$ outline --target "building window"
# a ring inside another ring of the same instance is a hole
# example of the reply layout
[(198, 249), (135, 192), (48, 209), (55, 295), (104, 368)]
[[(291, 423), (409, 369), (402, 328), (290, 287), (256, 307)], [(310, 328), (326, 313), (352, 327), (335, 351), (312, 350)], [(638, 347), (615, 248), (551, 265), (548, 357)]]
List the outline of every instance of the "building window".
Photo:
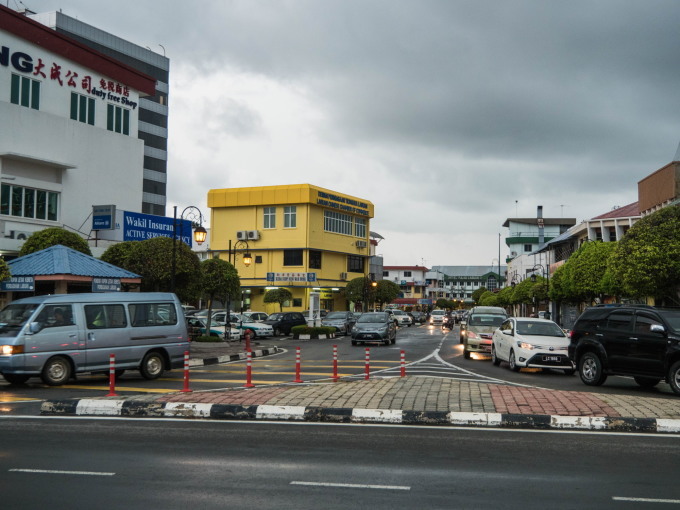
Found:
[(389, 271), (383, 271), (383, 278), (389, 277)]
[(348, 255), (348, 272), (353, 272), (364, 273), (364, 257), (353, 255)]
[(107, 130), (112, 131), (126, 135), (130, 135), (130, 110), (125, 109), (111, 104), (107, 104)]
[[(352, 235), (352, 230), (353, 226), (352, 217), (348, 215), (334, 211), (324, 210), (324, 231), (348, 235)], [(363, 236), (365, 238), (365, 231)]]
[(284, 228), (296, 228), (296, 206), (284, 206)]
[(532, 250), (532, 245), (530, 244), (525, 244), (524, 247), (524, 252), (531, 252)]
[(272, 229), (276, 228), (276, 207), (264, 207), (264, 220), (263, 229)]
[(404, 277), (410, 277), (412, 276), (412, 272), (410, 271), (404, 271)]
[(303, 251), (300, 249), (286, 249), (282, 251), (284, 255), (283, 266), (303, 266)]
[(366, 238), (366, 219), (364, 218), (355, 218), (355, 236), (358, 237), (362, 238)]
[(95, 125), (95, 99), (71, 92), (71, 107), (70, 118), (90, 125)]
[(23, 76), (12, 74), (11, 81), (11, 103), (22, 106), (31, 108), (39, 111), (40, 95), (40, 82)]
[(322, 269), (321, 261), (322, 263), (322, 252), (315, 250), (309, 250), (309, 269)]
[(0, 214), (21, 217), (40, 219), (45, 220), (56, 221), (58, 214), (59, 194), (54, 192), (4, 184), (2, 184), (0, 191)]
[(487, 279), (487, 282), (486, 286), (487, 290), (492, 291), (496, 289), (497, 287), (497, 281), (495, 277), (492, 276)]
[(302, 307), (302, 299), (300, 298), (293, 298), (293, 307)]

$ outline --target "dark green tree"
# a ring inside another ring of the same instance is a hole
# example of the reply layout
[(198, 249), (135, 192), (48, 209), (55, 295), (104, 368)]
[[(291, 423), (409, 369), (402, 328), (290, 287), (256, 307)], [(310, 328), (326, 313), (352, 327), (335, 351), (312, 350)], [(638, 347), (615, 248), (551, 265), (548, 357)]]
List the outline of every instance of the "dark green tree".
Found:
[(22, 256), (46, 249), (56, 245), (62, 245), (91, 256), (92, 254), (87, 241), (78, 234), (59, 227), (51, 227), (32, 233), (26, 240), (20, 250), (19, 256)]
[(171, 291), (173, 250), (176, 246), (175, 281), (175, 288), (177, 296), (184, 302), (189, 302), (197, 300), (201, 292), (201, 273), (200, 262), (197, 255), (183, 242), (178, 242), (174, 244), (172, 239), (167, 237), (158, 237), (135, 242), (134, 248), (128, 256), (126, 269), (142, 276), (141, 290), (146, 291)]
[(240, 281), (238, 273), (232, 264), (224, 260), (217, 258), (213, 258), (203, 261), (200, 266), (201, 272), (202, 289), (208, 300), (208, 330), (210, 326), (213, 304), (215, 298), (224, 298), (228, 297), (234, 299), (240, 297)]
[(569, 266), (567, 272), (570, 279), (568, 286), (571, 299), (592, 302), (594, 298), (605, 293), (604, 282), (603, 278), (607, 269), (610, 255), (616, 247), (616, 243), (596, 241), (584, 243), (568, 260), (565, 264)]
[(499, 299), (498, 298), (498, 294), (487, 290), (487, 291), (480, 295), (478, 301), (479, 305), (486, 306), (499, 306), (498, 303)]
[(283, 306), (285, 302), (292, 300), (292, 293), (288, 289), (284, 288), (278, 288), (276, 289), (272, 289), (266, 292), (263, 299), (265, 303), (278, 303), (280, 306), (280, 311), (283, 311)]
[(479, 300), (482, 295), (486, 292), (487, 292), (487, 288), (483, 286), (477, 289), (473, 292), (471, 297), (476, 302), (474, 303), (479, 303)]
[(359, 277), (350, 280), (345, 288), (345, 296), (348, 301), (358, 303), (362, 303), (364, 310), (368, 310), (369, 303), (376, 302), (376, 291), (381, 282), (378, 282), (378, 286), (374, 287), (372, 285), (372, 280), (368, 277)]
[(450, 303), (447, 299), (443, 298), (438, 298), (435, 303), (435, 307), (442, 309), (447, 309), (448, 308)]
[(383, 305), (388, 304), (398, 298), (401, 292), (399, 287), (400, 286), (393, 282), (388, 280), (379, 280), (375, 288), (374, 301), (382, 308)]
[(8, 279), (11, 278), (11, 272), (9, 267), (4, 258), (0, 257), (0, 281), (3, 281)]
[(663, 208), (641, 219), (629, 229), (625, 236), (618, 242), (610, 257), (609, 278), (619, 282), (625, 295), (636, 297), (653, 297), (659, 299), (667, 299), (677, 304), (680, 300), (680, 206), (675, 205)]
[(101, 257), (103, 261), (121, 268), (126, 269), (128, 264), (128, 258), (130, 254), (134, 249), (134, 248), (139, 241), (124, 241), (112, 245), (104, 251)]

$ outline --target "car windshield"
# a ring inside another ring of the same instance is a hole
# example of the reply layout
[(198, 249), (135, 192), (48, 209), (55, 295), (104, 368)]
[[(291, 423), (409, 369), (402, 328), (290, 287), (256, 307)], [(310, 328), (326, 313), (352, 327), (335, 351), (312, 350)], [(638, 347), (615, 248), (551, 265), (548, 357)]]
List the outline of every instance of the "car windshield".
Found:
[(358, 318), (358, 323), (381, 323), (387, 321), (387, 314), (383, 313), (364, 313)]
[(232, 314), (230, 317), (230, 321), (233, 322), (253, 322), (247, 316), (240, 314)]
[(517, 321), (517, 333), (521, 335), (530, 336), (545, 336), (564, 337), (565, 335), (564, 331), (555, 323), (551, 322), (535, 321)]
[(269, 315), (267, 319), (270, 320), (279, 320), (283, 319), (283, 313), (272, 313), (274, 314)]
[(15, 336), (18, 329), (24, 326), (38, 306), (37, 304), (10, 304), (0, 312), (0, 336)]
[(325, 319), (331, 319), (329, 320), (336, 319), (345, 319), (346, 317), (346, 313), (344, 312), (330, 312), (332, 313), (328, 313), (325, 317)]
[(473, 314), (469, 319), (469, 326), (500, 326), (506, 318), (500, 315), (489, 315)]
[(445, 313), (445, 311), (443, 310), (435, 310), (431, 312), (431, 315), (444, 315)]
[(664, 310), (659, 312), (666, 320), (673, 331), (680, 334), (680, 311), (674, 310)]

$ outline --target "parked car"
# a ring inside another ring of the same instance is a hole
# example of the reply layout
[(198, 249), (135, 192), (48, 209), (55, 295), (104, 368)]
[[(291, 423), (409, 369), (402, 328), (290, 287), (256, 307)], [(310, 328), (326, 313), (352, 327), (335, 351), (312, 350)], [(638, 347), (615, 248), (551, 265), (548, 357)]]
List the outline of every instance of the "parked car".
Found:
[(246, 311), (248, 312), (243, 312), (243, 315), (251, 319), (252, 321), (257, 322), (262, 322), (268, 318), (268, 314), (264, 312), (252, 311)]
[(307, 325), (307, 320), (303, 314), (299, 312), (283, 312), (281, 313), (274, 313), (268, 316), (264, 323), (269, 325), (273, 328), (274, 336), (285, 335), (289, 335), (293, 327), (301, 325)]
[[(250, 331), (251, 338), (274, 336), (274, 331), (270, 324), (255, 322), (244, 315), (232, 313), (229, 318), (231, 326), (244, 332)], [(213, 320), (222, 324), (226, 322), (226, 312), (221, 312), (213, 316)]]
[(356, 322), (356, 319), (353, 312), (345, 311), (340, 311), (336, 312), (330, 312), (321, 320), (321, 326), (334, 327), (337, 332), (343, 335), (347, 335), (351, 332), (352, 328)]
[(598, 386), (604, 383), (609, 375), (619, 375), (632, 376), (639, 386), (650, 388), (665, 379), (676, 394), (680, 394), (680, 309), (663, 309), (640, 305), (638, 306), (594, 307), (586, 309), (576, 321), (571, 332), (571, 340), (568, 353), (578, 370), (582, 381), (587, 385)]
[[(224, 338), (225, 336), (226, 325), (221, 325), (215, 321), (211, 321), (210, 329), (208, 333), (206, 319), (191, 317), (187, 317), (187, 325), (191, 328), (198, 328), (200, 335), (219, 337)], [(229, 331), (229, 338), (234, 339), (238, 339), (242, 337), (244, 332), (243, 330), (231, 327)]]
[(393, 317), (396, 321), (398, 326), (407, 326), (409, 327), (413, 325), (413, 321), (410, 315), (408, 315), (405, 311), (398, 309), (392, 309), (388, 311), (393, 315)]
[[(322, 319), (328, 314), (328, 310), (322, 309), (317, 312), (318, 317), (319, 317)], [(309, 318), (309, 310), (306, 310), (302, 312), (302, 314), (305, 318), (305, 319)]]
[(508, 362), (511, 370), (518, 371), (523, 367), (538, 368), (553, 368), (562, 370), (566, 375), (572, 375), (576, 370), (568, 355), (569, 338), (555, 322), (546, 319), (524, 318), (508, 318), (493, 334), (491, 352), (493, 364), (497, 366), (503, 361)]
[(466, 321), (461, 323), (461, 336), (464, 347), (463, 352), (465, 359), (471, 359), (471, 352), (479, 352), (487, 354), (491, 354), (492, 336), (494, 331), (507, 319), (507, 315), (504, 309), (500, 307), (479, 306), (471, 309)]
[(430, 314), (430, 325), (442, 325), (447, 311), (438, 309), (437, 310), (433, 310)]
[(421, 324), (424, 323), (426, 318), (426, 314), (424, 312), (418, 311), (414, 311), (410, 312), (410, 314), (413, 319), (415, 325), (415, 323)]
[(387, 345), (396, 343), (396, 337), (397, 327), (393, 319), (389, 313), (385, 312), (368, 312), (361, 315), (352, 329), (351, 338), (352, 345), (356, 345), (359, 343), (379, 341)]

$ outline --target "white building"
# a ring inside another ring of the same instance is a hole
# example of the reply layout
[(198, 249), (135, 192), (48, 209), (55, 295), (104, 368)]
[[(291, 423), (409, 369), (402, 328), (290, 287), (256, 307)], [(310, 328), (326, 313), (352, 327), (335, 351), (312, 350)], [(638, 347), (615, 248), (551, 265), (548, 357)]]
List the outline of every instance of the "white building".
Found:
[(43, 228), (57, 226), (89, 235), (92, 222), (92, 205), (113, 204), (119, 209), (139, 212), (143, 197), (144, 142), (138, 136), (140, 98), (155, 93), (155, 79), (6, 7), (0, 6), (0, 254), (15, 255), (26, 235)]

